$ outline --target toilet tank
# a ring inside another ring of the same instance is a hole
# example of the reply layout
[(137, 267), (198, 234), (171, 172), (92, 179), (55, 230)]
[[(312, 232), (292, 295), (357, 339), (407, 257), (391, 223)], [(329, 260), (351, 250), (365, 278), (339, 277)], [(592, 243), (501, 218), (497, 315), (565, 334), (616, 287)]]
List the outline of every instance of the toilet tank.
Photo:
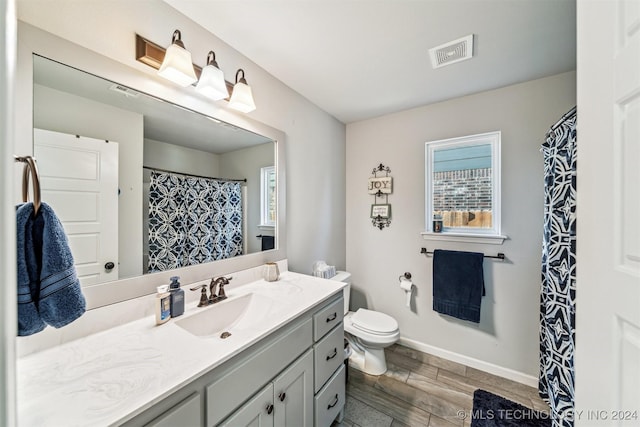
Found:
[(347, 284), (347, 286), (343, 288), (344, 300), (344, 314), (347, 314), (349, 310), (350, 295), (351, 279), (351, 275), (349, 272), (341, 271), (337, 271), (337, 274), (330, 279), (332, 280), (339, 281)]

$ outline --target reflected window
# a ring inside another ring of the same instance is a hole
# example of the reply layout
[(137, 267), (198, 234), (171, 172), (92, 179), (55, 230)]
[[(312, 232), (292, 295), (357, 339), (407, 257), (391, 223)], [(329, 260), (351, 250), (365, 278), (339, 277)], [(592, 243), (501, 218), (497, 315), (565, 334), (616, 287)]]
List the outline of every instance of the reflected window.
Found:
[(276, 223), (276, 175), (274, 166), (262, 167), (261, 170), (261, 226), (266, 226), (275, 227)]

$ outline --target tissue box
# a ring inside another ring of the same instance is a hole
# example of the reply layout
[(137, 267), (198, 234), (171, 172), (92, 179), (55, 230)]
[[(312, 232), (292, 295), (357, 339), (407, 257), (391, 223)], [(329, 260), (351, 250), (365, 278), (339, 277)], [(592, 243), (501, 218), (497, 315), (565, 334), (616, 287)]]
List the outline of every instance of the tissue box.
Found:
[(327, 265), (324, 261), (318, 261), (314, 263), (312, 275), (318, 277), (329, 279), (336, 275), (336, 270), (335, 266), (331, 266)]

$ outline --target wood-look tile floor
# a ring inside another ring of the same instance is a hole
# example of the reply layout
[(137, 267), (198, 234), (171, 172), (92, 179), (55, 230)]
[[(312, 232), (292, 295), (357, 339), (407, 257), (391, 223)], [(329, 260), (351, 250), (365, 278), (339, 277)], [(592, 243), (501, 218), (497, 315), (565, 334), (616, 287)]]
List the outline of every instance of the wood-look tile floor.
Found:
[(402, 427), (406, 426), (445, 427), (470, 427), (473, 395), (475, 389), (483, 389), (539, 411), (549, 411), (548, 407), (534, 388), (469, 367), (399, 345), (395, 345), (386, 349), (388, 371), (382, 376), (371, 376), (349, 367), (349, 380), (347, 384), (347, 399), (343, 423), (334, 423), (334, 427)]

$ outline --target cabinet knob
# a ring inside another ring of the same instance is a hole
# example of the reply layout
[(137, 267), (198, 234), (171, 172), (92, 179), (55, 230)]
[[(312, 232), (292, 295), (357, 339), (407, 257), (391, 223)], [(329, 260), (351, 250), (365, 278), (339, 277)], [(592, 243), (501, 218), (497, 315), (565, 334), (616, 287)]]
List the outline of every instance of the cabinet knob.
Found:
[(333, 403), (328, 405), (327, 409), (330, 409), (337, 405), (337, 404), (339, 400), (338, 394), (336, 394), (334, 398), (334, 402)]
[(104, 266), (105, 270), (110, 271), (115, 267), (115, 264), (112, 262), (106, 262)]
[(326, 360), (328, 361), (336, 357), (337, 353), (337, 348), (334, 348), (333, 353), (330, 355), (326, 356)]
[(286, 393), (285, 392), (281, 392), (278, 397), (281, 402), (283, 402), (284, 401), (286, 397)]
[(270, 415), (271, 415), (274, 409), (274, 406), (271, 404), (269, 404), (266, 408), (267, 414)]

